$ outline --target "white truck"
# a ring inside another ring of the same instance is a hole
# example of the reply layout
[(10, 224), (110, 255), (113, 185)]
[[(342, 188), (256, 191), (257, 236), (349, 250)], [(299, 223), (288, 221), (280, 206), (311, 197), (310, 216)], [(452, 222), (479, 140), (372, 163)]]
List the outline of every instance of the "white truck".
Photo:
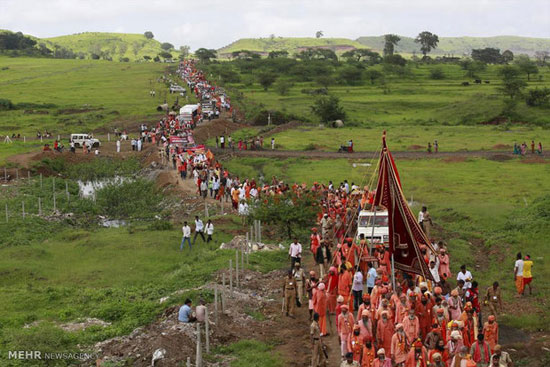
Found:
[(388, 211), (376, 211), (376, 213), (372, 211), (363, 210), (359, 213), (358, 222), (358, 229), (357, 234), (358, 238), (362, 233), (367, 241), (377, 244), (382, 243), (387, 245), (389, 242), (389, 234)]
[(71, 134), (70, 139), (73, 143), (74, 143), (75, 147), (82, 147), (84, 144), (89, 145), (92, 147), (99, 147), (101, 144), (99, 140), (92, 137), (91, 135), (87, 134)]

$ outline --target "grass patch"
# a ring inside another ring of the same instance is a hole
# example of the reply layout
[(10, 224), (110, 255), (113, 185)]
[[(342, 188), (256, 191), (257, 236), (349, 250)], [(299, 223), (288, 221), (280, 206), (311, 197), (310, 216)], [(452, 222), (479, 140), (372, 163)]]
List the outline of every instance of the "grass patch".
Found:
[(242, 340), (227, 346), (220, 347), (215, 349), (215, 353), (230, 355), (236, 358), (231, 363), (231, 367), (282, 367), (283, 363), (281, 358), (277, 353), (273, 351), (273, 346), (256, 340)]

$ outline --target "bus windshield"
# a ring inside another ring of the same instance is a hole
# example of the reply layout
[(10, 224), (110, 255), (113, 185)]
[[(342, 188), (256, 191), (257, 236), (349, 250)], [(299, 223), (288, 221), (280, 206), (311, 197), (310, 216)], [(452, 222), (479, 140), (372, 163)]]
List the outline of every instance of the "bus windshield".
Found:
[(359, 220), (359, 226), (364, 227), (372, 227), (373, 225), (373, 220), (375, 220), (374, 225), (374, 227), (387, 227), (388, 225), (388, 216), (386, 215), (377, 215), (375, 219), (373, 215), (364, 215), (366, 216), (361, 216)]

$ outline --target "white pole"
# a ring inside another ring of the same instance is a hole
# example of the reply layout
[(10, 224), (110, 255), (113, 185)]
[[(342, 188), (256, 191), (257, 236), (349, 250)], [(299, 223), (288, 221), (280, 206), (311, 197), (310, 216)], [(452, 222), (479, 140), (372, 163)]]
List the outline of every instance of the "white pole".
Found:
[(244, 269), (244, 249), (245, 248), (241, 249), (241, 273)]
[(56, 209), (56, 196), (54, 191), (53, 196), (53, 210), (55, 213)]
[(187, 357), (187, 360), (186, 367), (191, 367), (191, 358), (189, 357)]
[(208, 307), (205, 307), (205, 333), (206, 349), (206, 353), (210, 353), (210, 349), (209, 332), (209, 322)]
[(238, 250), (237, 248), (235, 255), (235, 274), (236, 272), (235, 279), (236, 286), (238, 289), (239, 285), (239, 255)]
[(24, 143), (26, 143), (26, 136), (24, 136)]
[(43, 177), (41, 172), (40, 174), (40, 187), (42, 190), (43, 186)]
[(221, 304), (221, 308), (223, 314), (225, 310), (225, 302), (226, 288), (226, 284), (225, 273), (223, 273), (222, 276), (222, 285)]
[(30, 171), (26, 171), (28, 172), (28, 179), (30, 180), (31, 179), (31, 175)]
[(197, 328), (196, 332), (197, 336), (196, 345), (196, 365), (197, 367), (201, 367), (202, 365), (201, 346), (200, 324), (200, 323), (197, 322)]
[(42, 208), (41, 203), (41, 199), (39, 196), (38, 201), (38, 215), (42, 215)]
[(8, 208), (8, 204), (6, 202), (5, 206), (5, 210), (6, 222), (7, 224), (9, 220)]
[(233, 295), (233, 270), (232, 261), (233, 260), (229, 259), (229, 270), (230, 268), (229, 277), (229, 282), (230, 294)]
[(24, 220), (25, 218), (25, 208), (24, 201), (22, 201), (22, 216)]
[(392, 286), (394, 290), (395, 288), (395, 270), (394, 259), (394, 255), (393, 253), (391, 258), (392, 276)]
[(110, 133), (108, 133), (108, 142), (110, 142)]
[(214, 295), (215, 313), (215, 320), (216, 326), (218, 323), (218, 289), (217, 284), (216, 287), (214, 289)]
[(259, 228), (259, 241), (261, 244), (262, 240), (262, 224), (260, 220), (258, 220)]
[(224, 215), (224, 201), (222, 196), (221, 201), (221, 215)]

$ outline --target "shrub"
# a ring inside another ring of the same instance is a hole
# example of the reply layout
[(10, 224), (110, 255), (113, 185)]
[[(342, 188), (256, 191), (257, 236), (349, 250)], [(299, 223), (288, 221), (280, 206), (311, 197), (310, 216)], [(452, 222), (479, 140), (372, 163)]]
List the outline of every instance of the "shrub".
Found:
[(533, 90), (529, 90), (528, 93), (526, 97), (526, 104), (530, 106), (541, 106), (548, 105), (550, 100), (550, 88), (547, 88), (539, 89), (538, 88)]
[(97, 191), (96, 198), (96, 202), (103, 210), (107, 215), (113, 218), (150, 218), (159, 212), (162, 195), (158, 192), (154, 182), (142, 179), (126, 182), (120, 184), (109, 184)]
[(275, 83), (274, 87), (277, 92), (282, 96), (287, 95), (291, 87), (292, 89), (293, 84), (292, 82), (285, 80), (279, 80)]
[(443, 68), (437, 67), (436, 68), (432, 68), (430, 71), (430, 78), (436, 80), (440, 80), (445, 78), (445, 75), (442, 69)]
[(1, 98), (0, 101), (0, 110), (10, 110), (14, 109), (14, 104), (8, 99)]

